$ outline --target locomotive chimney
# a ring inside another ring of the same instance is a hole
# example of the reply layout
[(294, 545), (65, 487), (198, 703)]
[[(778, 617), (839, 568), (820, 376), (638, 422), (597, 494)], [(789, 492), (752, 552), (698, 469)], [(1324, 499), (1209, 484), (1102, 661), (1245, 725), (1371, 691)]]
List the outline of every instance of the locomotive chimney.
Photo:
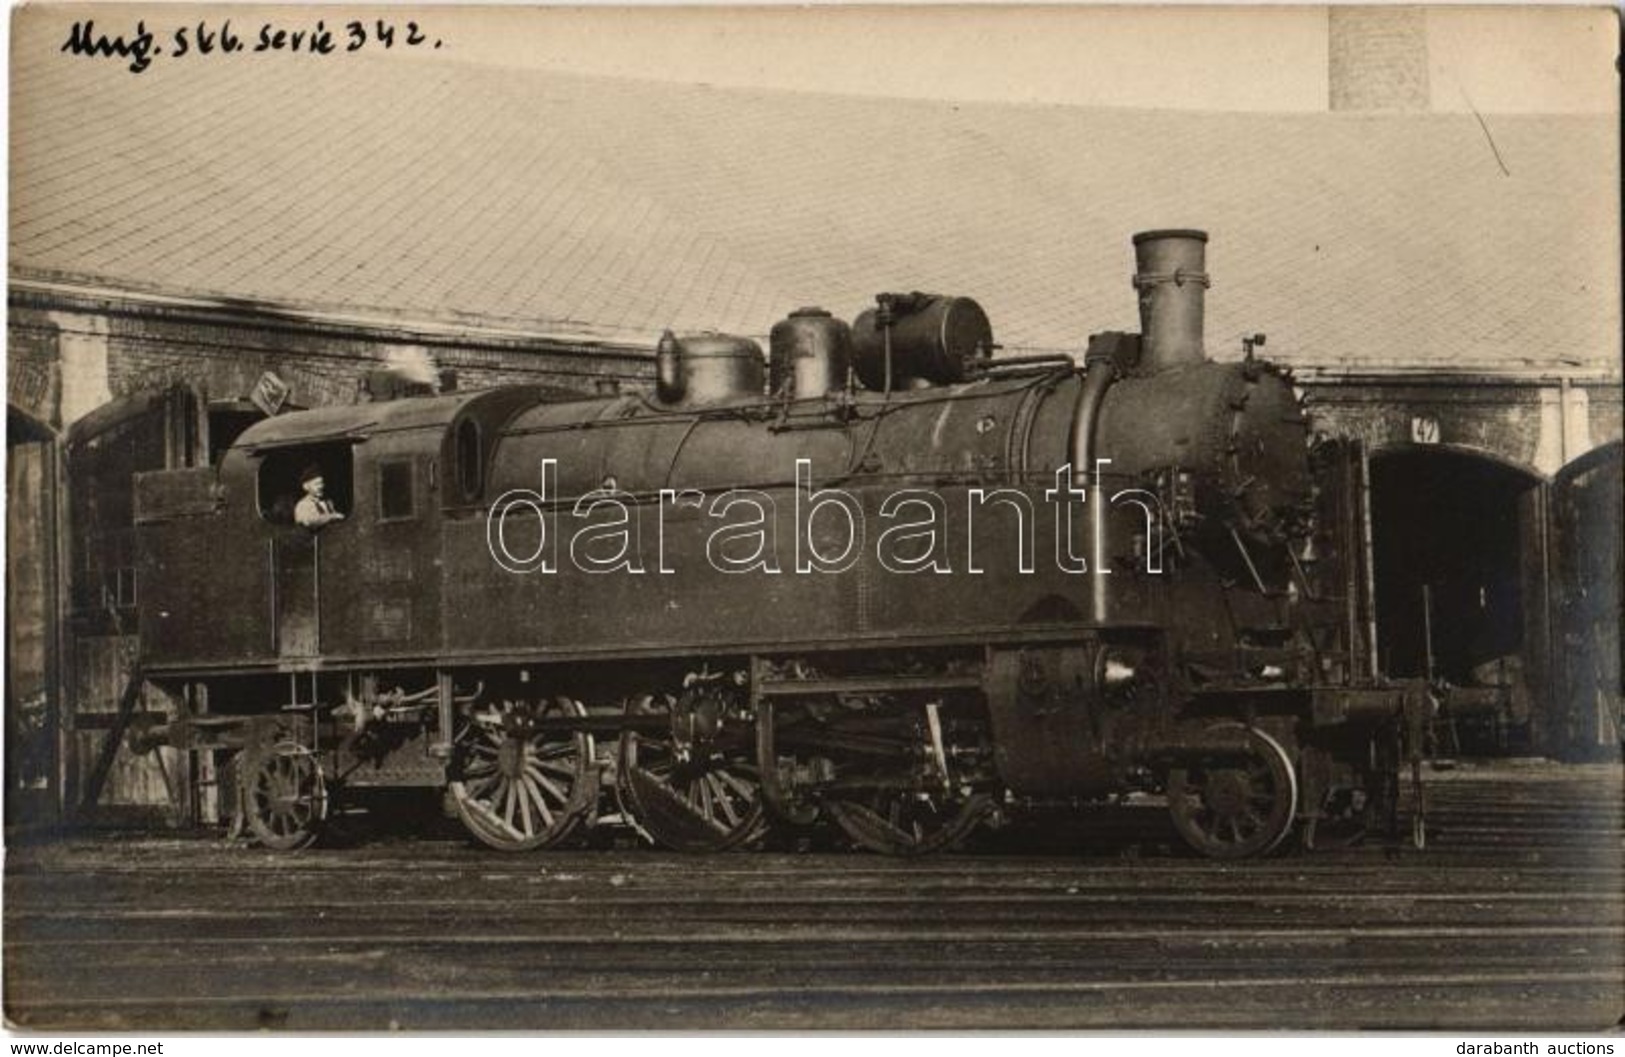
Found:
[(1155, 230), (1133, 235), (1137, 270), (1132, 282), (1138, 294), (1143, 346), (1139, 369), (1148, 373), (1205, 361), (1203, 334), (1205, 291), (1211, 283), (1205, 269), (1206, 232), (1197, 230)]

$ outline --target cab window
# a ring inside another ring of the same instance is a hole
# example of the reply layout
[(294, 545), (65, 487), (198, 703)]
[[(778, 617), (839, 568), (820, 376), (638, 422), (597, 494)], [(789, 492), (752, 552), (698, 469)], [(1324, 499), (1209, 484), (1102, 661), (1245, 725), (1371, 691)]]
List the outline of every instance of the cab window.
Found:
[(456, 435), (456, 466), (461, 496), (464, 500), (477, 500), (482, 493), (484, 456), (482, 438), (479, 424), (470, 418), (459, 424)]
[(411, 519), (415, 515), (414, 475), (412, 462), (408, 459), (386, 459), (378, 462), (378, 500), (379, 520), (384, 521)]
[(262, 456), (258, 474), (258, 510), (263, 520), (280, 525), (294, 525), (294, 509), (305, 493), (304, 481), (314, 472), (322, 477), (324, 498), (339, 512), (348, 515), (354, 510), (353, 467), (353, 446), (349, 441), (278, 448), (267, 452)]

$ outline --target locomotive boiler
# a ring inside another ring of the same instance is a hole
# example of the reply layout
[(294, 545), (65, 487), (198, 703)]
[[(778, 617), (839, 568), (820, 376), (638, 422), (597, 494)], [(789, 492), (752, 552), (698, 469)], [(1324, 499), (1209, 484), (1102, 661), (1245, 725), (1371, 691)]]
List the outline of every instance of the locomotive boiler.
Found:
[[(193, 708), (141, 740), (234, 752), (242, 816), (264, 844), (292, 849), (313, 840), (335, 799), (369, 784), (441, 787), (472, 836), (507, 851), (554, 845), (615, 812), (662, 845), (696, 852), (748, 845), (767, 829), (830, 821), (861, 847), (908, 855), (949, 847), (980, 825), (1026, 810), (1073, 810), (1133, 791), (1165, 796), (1175, 828), (1200, 853), (1226, 859), (1268, 853), (1296, 831), (1306, 846), (1349, 837), (1392, 811), (1429, 702), (1424, 685), (1382, 679), (1371, 652), (1368, 548), (1358, 447), (1312, 439), (1289, 375), (1254, 355), (1216, 363), (1204, 351), (1205, 233), (1157, 230), (1134, 237), (1141, 332), (1094, 334), (1082, 357), (997, 358), (990, 319), (970, 298), (888, 292), (849, 324), (821, 309), (799, 309), (772, 327), (767, 357), (753, 341), (721, 334), (662, 337), (652, 391), (581, 400), (528, 386), (422, 396), (280, 415), (245, 431), (215, 469), (165, 471), (137, 481), (142, 673)], [(315, 468), (347, 519), (314, 531), (296, 523), (291, 502)]]

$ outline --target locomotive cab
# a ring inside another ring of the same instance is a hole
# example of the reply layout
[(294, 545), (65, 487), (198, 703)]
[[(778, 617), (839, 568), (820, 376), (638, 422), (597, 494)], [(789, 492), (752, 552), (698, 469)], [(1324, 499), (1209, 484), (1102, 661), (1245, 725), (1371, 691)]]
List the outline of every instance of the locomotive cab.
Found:
[[(382, 649), (433, 653), (438, 645), (439, 523), (478, 500), (488, 454), (479, 443), (519, 408), (540, 400), (546, 391), (533, 386), (329, 408), (277, 416), (245, 429), (215, 468), (142, 474), (137, 481), (144, 665), (149, 674), (214, 669), (261, 671), (334, 664), (373, 656)], [(319, 471), (325, 484), (325, 500), (345, 518), (314, 529), (296, 524), (294, 511), (303, 493), (301, 477)], [(198, 562), (199, 546), (223, 560)]]

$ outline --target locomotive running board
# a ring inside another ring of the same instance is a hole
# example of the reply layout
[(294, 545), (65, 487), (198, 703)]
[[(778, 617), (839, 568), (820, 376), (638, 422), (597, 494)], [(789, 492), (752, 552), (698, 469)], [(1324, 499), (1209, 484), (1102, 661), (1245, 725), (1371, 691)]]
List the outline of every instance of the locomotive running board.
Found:
[(980, 690), (983, 686), (983, 676), (975, 675), (902, 676), (896, 675), (884, 675), (796, 680), (763, 680), (756, 691), (761, 696), (807, 696), (852, 693), (929, 691), (940, 690)]

